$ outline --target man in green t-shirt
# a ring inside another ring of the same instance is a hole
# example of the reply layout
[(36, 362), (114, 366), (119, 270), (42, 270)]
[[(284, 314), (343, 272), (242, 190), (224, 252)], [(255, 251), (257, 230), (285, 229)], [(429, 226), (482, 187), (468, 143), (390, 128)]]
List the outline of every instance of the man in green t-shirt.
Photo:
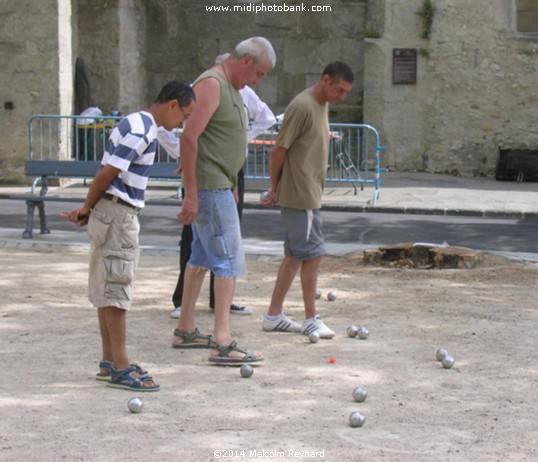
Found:
[[(172, 348), (210, 348), (209, 361), (214, 364), (237, 365), (263, 361), (263, 355), (238, 347), (231, 337), (229, 319), (236, 278), (245, 273), (245, 259), (236, 204), (231, 188), (235, 188), (237, 181), (237, 172), (243, 167), (247, 143), (248, 122), (239, 90), (248, 85), (256, 85), (275, 66), (276, 56), (271, 43), (263, 37), (253, 37), (239, 43), (228, 58), (201, 74), (194, 83), (198, 111), (194, 112), (185, 127), (180, 140), (182, 180), (185, 193), (179, 218), (186, 225), (192, 225), (193, 239), (190, 258), (186, 268), (181, 312), (172, 342)], [(213, 336), (200, 334), (195, 325), (195, 305), (205, 274), (209, 268), (215, 276), (215, 311)]]
[[(270, 332), (300, 332), (307, 335), (317, 330), (321, 338), (333, 338), (334, 332), (326, 326), (316, 311), (315, 296), (319, 266), (326, 251), (322, 234), (320, 210), (329, 156), (329, 134), (328, 105), (342, 100), (351, 92), (354, 79), (353, 72), (347, 64), (337, 61), (326, 66), (319, 82), (296, 96), (286, 108), (283, 124), (270, 155), (269, 166), (271, 185), (265, 206), (275, 203), (280, 204), (285, 234), (284, 246), (285, 256), (280, 266), (269, 309), (262, 322), (262, 330)], [(284, 299), (299, 269), (305, 308), (305, 319), (302, 325), (289, 319), (283, 312)]]

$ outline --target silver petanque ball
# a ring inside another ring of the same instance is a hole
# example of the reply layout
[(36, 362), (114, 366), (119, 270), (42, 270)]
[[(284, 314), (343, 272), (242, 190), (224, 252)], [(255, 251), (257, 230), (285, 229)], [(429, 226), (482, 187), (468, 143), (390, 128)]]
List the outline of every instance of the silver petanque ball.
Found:
[(448, 352), (447, 350), (443, 348), (439, 348), (436, 353), (436, 358), (438, 361), (442, 361), (448, 354)]
[(442, 360), (441, 362), (442, 366), (446, 369), (449, 369), (453, 367), (455, 363), (455, 361), (453, 357), (447, 354)]
[(359, 339), (367, 339), (369, 335), (369, 330), (365, 326), (361, 326), (358, 330), (357, 335)]
[(240, 373), (243, 378), (249, 378), (253, 375), (254, 369), (252, 365), (248, 364), (243, 364), (240, 369)]
[(318, 330), (315, 330), (308, 335), (308, 337), (311, 343), (317, 343), (320, 339), (320, 335)]
[(354, 325), (350, 325), (347, 329), (347, 335), (352, 338), (357, 336), (358, 332), (358, 328)]
[(260, 194), (260, 200), (263, 204), (263, 202), (267, 202), (269, 198), (269, 192), (267, 191), (265, 191)]
[(358, 411), (355, 411), (350, 414), (349, 420), (351, 427), (362, 427), (365, 422), (365, 415)]
[(329, 291), (327, 295), (327, 299), (330, 301), (335, 301), (337, 297), (336, 292), (334, 291)]
[(352, 396), (355, 402), (361, 402), (365, 401), (367, 397), (367, 393), (365, 389), (364, 388), (359, 386), (354, 389), (352, 393)]
[(320, 299), (322, 294), (321, 291), (322, 290), (316, 289), (315, 296), (316, 299)]
[(140, 398), (136, 397), (134, 397), (128, 400), (128, 408), (131, 413), (139, 413), (142, 411), (143, 407), (143, 402)]

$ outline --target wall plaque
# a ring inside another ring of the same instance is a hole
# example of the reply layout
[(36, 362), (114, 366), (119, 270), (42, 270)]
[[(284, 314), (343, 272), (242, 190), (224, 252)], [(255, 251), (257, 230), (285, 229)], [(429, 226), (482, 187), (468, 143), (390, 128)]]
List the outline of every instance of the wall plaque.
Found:
[(393, 84), (416, 84), (417, 66), (417, 49), (401, 49), (397, 48), (393, 50)]

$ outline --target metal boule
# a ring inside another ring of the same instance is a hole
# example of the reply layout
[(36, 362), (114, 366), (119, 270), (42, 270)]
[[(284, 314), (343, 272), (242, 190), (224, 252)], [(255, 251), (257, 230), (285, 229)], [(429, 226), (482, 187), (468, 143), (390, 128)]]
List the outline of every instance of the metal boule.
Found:
[(442, 366), (446, 369), (449, 369), (453, 367), (455, 363), (455, 359), (451, 356), (447, 354), (442, 360), (441, 362)]
[(442, 361), (448, 354), (448, 352), (447, 350), (443, 348), (439, 348), (436, 353), (436, 358), (438, 361)]
[(252, 365), (248, 364), (245, 364), (241, 366), (240, 371), (240, 375), (244, 378), (248, 378), (252, 376), (253, 375), (254, 369)]
[(364, 388), (359, 386), (354, 389), (352, 393), (352, 396), (355, 402), (361, 402), (365, 401), (367, 397), (367, 393), (365, 389)]
[(131, 413), (139, 413), (142, 411), (143, 407), (143, 402), (140, 398), (136, 397), (134, 397), (129, 399), (128, 404), (128, 408)]
[(360, 427), (364, 425), (365, 421), (365, 415), (358, 411), (355, 411), (350, 414), (349, 420), (351, 427)]
[(358, 328), (354, 325), (350, 325), (347, 329), (347, 335), (352, 338), (357, 336), (358, 332)]
[(365, 326), (361, 326), (358, 330), (357, 335), (359, 339), (367, 339), (369, 335), (369, 330)]

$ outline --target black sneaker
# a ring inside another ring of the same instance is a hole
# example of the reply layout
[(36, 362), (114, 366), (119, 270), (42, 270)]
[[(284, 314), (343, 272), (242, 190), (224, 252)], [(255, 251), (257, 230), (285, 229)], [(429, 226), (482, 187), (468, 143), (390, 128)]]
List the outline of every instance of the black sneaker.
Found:
[(240, 306), (236, 304), (232, 303), (231, 307), (230, 308), (230, 313), (240, 315), (251, 315), (253, 311), (249, 308), (245, 306)]
[[(251, 315), (253, 311), (249, 308), (245, 306), (241, 306), (234, 303), (233, 302), (230, 308), (230, 312), (231, 314), (242, 315)], [(214, 311), (214, 307), (210, 307), (211, 310)]]

